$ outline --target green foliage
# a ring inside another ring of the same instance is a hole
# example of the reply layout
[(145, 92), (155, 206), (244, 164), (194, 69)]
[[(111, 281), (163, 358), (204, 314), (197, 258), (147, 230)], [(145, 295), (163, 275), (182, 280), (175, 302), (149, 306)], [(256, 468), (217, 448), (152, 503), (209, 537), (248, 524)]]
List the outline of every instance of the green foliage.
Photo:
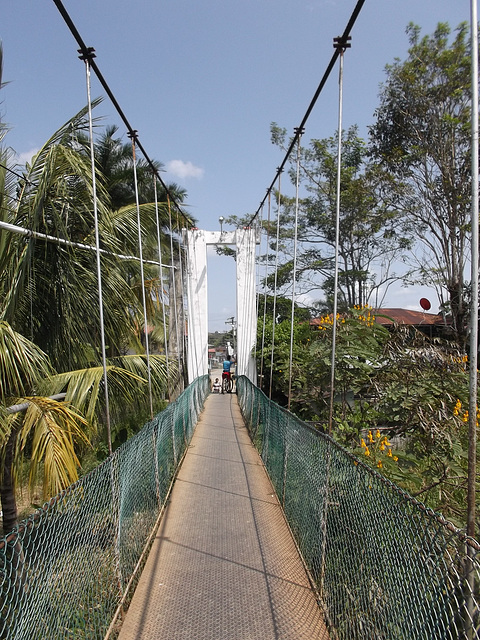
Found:
[[(96, 262), (95, 245), (93, 197), (94, 187), (87, 139), (88, 113), (85, 107), (62, 127), (43, 146), (17, 179), (18, 171), (10, 172), (5, 169), (13, 161), (7, 151), (1, 149), (0, 191), (1, 217), (4, 221), (60, 240), (56, 242), (32, 235), (21, 235), (3, 229), (0, 233), (0, 445), (4, 457), (3, 474), (0, 485), (3, 513), (9, 529), (16, 523), (15, 470), (24, 454), (30, 458), (30, 485), (35, 483), (40, 466), (43, 472), (45, 496), (53, 495), (76, 479), (81, 457), (89, 449), (91, 437), (101, 458), (105, 451), (99, 438), (107, 438), (102, 426), (105, 421), (104, 374), (101, 363), (98, 288)], [(114, 444), (118, 445), (135, 432), (134, 413), (139, 427), (150, 416), (144, 342), (145, 333), (141, 291), (145, 286), (149, 327), (154, 325), (151, 353), (162, 344), (164, 327), (162, 279), (157, 265), (146, 266), (142, 282), (138, 260), (121, 257), (138, 255), (137, 207), (133, 182), (133, 149), (115, 138), (116, 127), (109, 127), (96, 143), (97, 163), (96, 199), (101, 247), (103, 314), (107, 353), (111, 360), (107, 366), (110, 411)], [(153, 170), (142, 160), (137, 162), (140, 206), (139, 214), (144, 246), (144, 258), (158, 262), (158, 241), (169, 258), (171, 237), (156, 228), (169, 226), (170, 214), (166, 193), (160, 188), (158, 207), (153, 201)], [(152, 355), (150, 361), (154, 409), (165, 407), (166, 367), (164, 355)], [(9, 404), (28, 403), (28, 410), (9, 415)], [(175, 185), (170, 190), (180, 201), (186, 193)], [(49, 400), (48, 395), (65, 394), (65, 403)], [(172, 378), (178, 375), (175, 363), (169, 364)], [(0, 138), (6, 128), (0, 126)]]
[[(390, 331), (376, 322), (372, 312), (368, 307), (356, 307), (337, 317), (336, 334), (333, 436), (339, 441), (434, 509), (438, 510), (462, 527), (465, 522), (468, 437), (465, 413), (460, 409), (468, 400), (468, 375), (466, 357), (453, 343), (430, 339), (411, 327), (395, 327)], [(316, 320), (316, 326), (298, 322), (294, 328), (295, 343), (293, 352), (291, 410), (305, 420), (313, 422), (322, 430), (327, 430), (330, 404), (333, 319), (330, 314)], [(290, 322), (283, 322), (276, 326), (272, 388), (274, 399), (287, 405), (289, 378)], [(267, 324), (263, 354), (264, 390), (269, 390), (272, 324)], [(366, 455), (362, 440), (370, 445)]]
[(439, 23), (433, 35), (420, 37), (420, 28), (412, 23), (407, 28), (410, 45), (407, 60), (398, 60), (386, 67), (387, 79), (381, 88), (380, 105), (376, 111), (376, 123), (370, 128), (371, 148), (374, 159), (391, 174), (393, 180), (404, 187), (398, 191), (398, 207), (406, 212), (415, 237), (422, 250), (411, 254), (410, 261), (416, 275), (416, 279), (435, 287), (442, 303), (449, 302), (455, 329), (462, 346), (466, 333), (468, 307), (464, 298), (464, 271), (468, 253), (467, 248), (471, 194), (471, 178), (470, 89), (471, 79), (468, 28), (466, 23), (460, 24), (451, 43), (449, 24)]
[[(342, 160), (340, 169), (339, 272), (340, 308), (346, 309), (357, 304), (364, 304), (398, 277), (388, 268), (410, 245), (401, 213), (394, 203), (400, 187), (392, 178), (390, 173), (371, 161), (367, 143), (359, 137), (356, 126), (342, 132)], [(297, 234), (299, 245), (296, 276), (300, 287), (311, 287), (315, 284), (323, 290), (331, 307), (333, 296), (333, 280), (336, 237), (338, 138), (335, 136), (319, 140), (311, 139), (309, 146), (301, 151), (300, 177), (307, 196), (300, 199), (297, 216), (295, 200), (281, 195), (281, 249), (285, 256), (276, 274), (277, 285), (281, 291), (292, 282), (293, 264), (291, 258), (292, 227), (294, 219), (298, 219)], [(271, 127), (272, 141), (283, 148), (286, 148), (286, 132), (273, 123)], [(268, 285), (272, 288), (274, 276), (269, 276)], [(296, 172), (291, 172), (291, 178), (296, 181)]]

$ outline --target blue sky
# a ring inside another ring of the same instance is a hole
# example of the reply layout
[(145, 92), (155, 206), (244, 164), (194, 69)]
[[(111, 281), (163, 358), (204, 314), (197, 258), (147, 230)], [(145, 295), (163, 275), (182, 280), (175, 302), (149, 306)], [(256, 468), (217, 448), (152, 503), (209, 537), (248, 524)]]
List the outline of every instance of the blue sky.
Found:
[[(165, 163), (165, 181), (176, 181), (187, 189), (189, 209), (202, 229), (217, 230), (219, 216), (254, 214), (284, 155), (270, 143), (270, 124), (273, 120), (292, 133), (301, 120), (332, 55), (332, 39), (343, 32), (356, 0), (202, 0), (135, 0), (64, 0), (64, 4), (87, 46), (95, 47), (97, 64), (150, 157)], [(77, 45), (52, 0), (17, 0), (4, 7), (0, 32), (4, 53), (4, 80), (9, 82), (1, 94), (2, 119), (12, 127), (6, 141), (21, 158), (28, 157), (46, 141), (55, 130), (86, 104), (84, 64), (78, 60)], [(421, 26), (423, 33), (431, 33), (439, 21), (449, 22), (452, 27), (470, 19), (470, 0), (367, 0), (352, 32), (352, 48), (346, 53), (344, 77), (344, 128), (357, 123), (363, 135), (372, 121), (385, 65), (396, 57), (404, 58), (408, 47), (405, 28), (410, 20)], [(209, 259), (210, 330), (225, 330), (225, 320), (235, 314), (234, 267), (232, 259), (213, 256)], [(304, 140), (333, 136), (337, 125), (337, 71), (333, 72), (307, 124)], [(419, 309), (419, 297), (429, 297), (434, 303), (434, 292), (423, 288), (397, 289), (388, 296), (385, 305)], [(96, 111), (108, 123), (119, 123), (121, 135), (125, 130), (107, 97)], [(92, 96), (104, 95), (99, 83), (92, 77)]]

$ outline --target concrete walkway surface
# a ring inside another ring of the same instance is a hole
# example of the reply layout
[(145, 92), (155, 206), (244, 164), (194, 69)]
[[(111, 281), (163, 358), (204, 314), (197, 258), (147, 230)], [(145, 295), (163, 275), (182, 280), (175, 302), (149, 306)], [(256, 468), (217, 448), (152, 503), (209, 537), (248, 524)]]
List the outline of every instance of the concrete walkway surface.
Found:
[(173, 489), (172, 494), (120, 633), (119, 640), (328, 640), (328, 633), (304, 568), (261, 460), (252, 444), (246, 429), (234, 394), (210, 394)]

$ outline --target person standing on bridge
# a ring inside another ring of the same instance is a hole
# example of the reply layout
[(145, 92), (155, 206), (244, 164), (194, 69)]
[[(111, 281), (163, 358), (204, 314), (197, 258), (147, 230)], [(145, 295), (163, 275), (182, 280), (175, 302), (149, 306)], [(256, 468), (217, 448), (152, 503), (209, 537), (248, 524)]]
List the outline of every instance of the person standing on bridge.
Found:
[[(223, 363), (222, 382), (226, 377), (230, 382), (231, 376), (231, 356), (227, 354), (226, 358)], [(223, 392), (223, 384), (222, 386), (222, 394)]]

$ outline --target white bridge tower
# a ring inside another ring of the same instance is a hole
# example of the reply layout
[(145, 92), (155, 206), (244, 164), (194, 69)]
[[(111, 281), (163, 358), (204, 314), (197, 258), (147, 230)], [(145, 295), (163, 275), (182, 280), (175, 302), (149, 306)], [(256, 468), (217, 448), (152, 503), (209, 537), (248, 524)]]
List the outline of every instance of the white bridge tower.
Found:
[(255, 258), (257, 239), (256, 229), (247, 228), (226, 232), (212, 232), (196, 229), (184, 230), (183, 236), (186, 249), (187, 275), (187, 307), (188, 338), (187, 351), (188, 383), (192, 382), (197, 377), (208, 374), (208, 308), (207, 285), (207, 245), (236, 245), (236, 299), (237, 339), (236, 350), (237, 356), (236, 375), (245, 375), (256, 385), (256, 366), (254, 352), (257, 323), (256, 290), (255, 283)]

